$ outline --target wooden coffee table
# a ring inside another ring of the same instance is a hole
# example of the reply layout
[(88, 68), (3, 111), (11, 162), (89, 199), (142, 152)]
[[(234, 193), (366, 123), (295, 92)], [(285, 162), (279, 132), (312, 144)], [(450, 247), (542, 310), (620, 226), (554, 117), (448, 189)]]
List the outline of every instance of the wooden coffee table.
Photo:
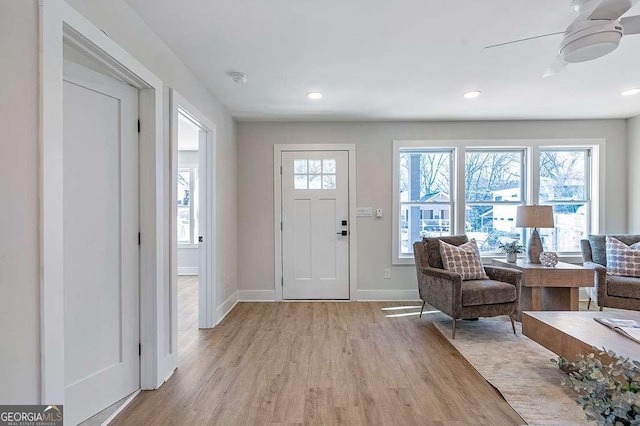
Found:
[(522, 321), (522, 312), (527, 311), (579, 311), (579, 287), (594, 287), (595, 270), (572, 264), (560, 262), (553, 268), (544, 267), (540, 264), (533, 264), (523, 259), (519, 259), (516, 263), (511, 263), (495, 258), (492, 263), (497, 266), (517, 269), (523, 271), (523, 279), (520, 294), (519, 311), (517, 316), (518, 320)]
[(613, 351), (619, 355), (640, 361), (640, 344), (620, 334), (597, 322), (593, 318), (597, 317), (627, 319), (640, 321), (640, 312), (617, 310), (600, 312), (594, 311), (570, 312), (524, 312), (522, 323), (523, 334), (551, 351), (572, 361), (576, 359), (577, 353), (585, 354), (598, 352), (592, 347), (603, 348)]

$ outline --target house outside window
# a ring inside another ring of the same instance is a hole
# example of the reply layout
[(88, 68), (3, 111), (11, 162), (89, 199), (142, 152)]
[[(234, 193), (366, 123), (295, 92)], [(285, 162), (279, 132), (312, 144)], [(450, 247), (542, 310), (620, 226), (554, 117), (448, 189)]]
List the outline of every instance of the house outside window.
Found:
[(599, 189), (599, 152), (604, 146), (601, 140), (503, 140), (495, 141), (394, 141), (393, 212), (393, 264), (413, 263), (413, 243), (425, 237), (464, 234), (476, 240), (483, 256), (496, 255), (500, 243), (519, 240), (526, 245), (530, 230), (515, 227), (516, 210), (518, 205), (541, 204), (552, 205), (554, 209), (555, 229), (539, 229), (546, 250), (555, 251), (561, 255), (580, 255), (580, 239), (597, 231), (598, 206), (592, 197)]

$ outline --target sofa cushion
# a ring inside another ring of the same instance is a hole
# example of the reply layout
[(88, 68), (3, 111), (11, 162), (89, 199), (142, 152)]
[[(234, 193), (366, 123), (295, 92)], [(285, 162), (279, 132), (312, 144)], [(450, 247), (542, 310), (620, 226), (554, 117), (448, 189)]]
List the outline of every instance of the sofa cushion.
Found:
[(614, 276), (612, 275), (607, 277), (607, 293), (609, 296), (640, 299), (640, 278), (620, 276)]
[[(591, 247), (593, 262), (606, 266), (607, 266), (606, 245), (606, 239), (607, 235), (589, 235), (588, 238)], [(622, 234), (620, 235), (609, 235), (628, 245), (630, 245), (640, 241), (640, 235), (628, 234)]]
[(422, 242), (423, 242), (427, 256), (428, 265), (433, 268), (444, 269), (444, 268), (440, 252), (439, 240), (455, 246), (459, 246), (469, 241), (466, 235), (459, 235), (457, 236), (447, 236), (435, 238), (423, 238)]
[(612, 275), (635, 277), (640, 277), (640, 243), (628, 245), (615, 238), (607, 236), (606, 240), (607, 272)]
[(498, 281), (487, 279), (482, 280), (470, 280), (462, 282), (462, 306), (474, 306), (496, 304), (514, 302), (516, 299), (516, 287), (510, 284)]
[(459, 246), (455, 246), (442, 241), (439, 242), (440, 248), (440, 253), (445, 270), (461, 274), (462, 280), (489, 279), (481, 262), (478, 247), (474, 238), (469, 241)]

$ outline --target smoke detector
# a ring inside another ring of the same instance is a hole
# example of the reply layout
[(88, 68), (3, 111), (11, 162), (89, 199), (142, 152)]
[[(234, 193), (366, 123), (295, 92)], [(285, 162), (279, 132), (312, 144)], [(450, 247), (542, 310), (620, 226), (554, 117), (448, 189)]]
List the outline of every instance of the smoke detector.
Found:
[(247, 75), (241, 72), (231, 72), (230, 75), (233, 80), (236, 84), (242, 84), (246, 83), (247, 79)]

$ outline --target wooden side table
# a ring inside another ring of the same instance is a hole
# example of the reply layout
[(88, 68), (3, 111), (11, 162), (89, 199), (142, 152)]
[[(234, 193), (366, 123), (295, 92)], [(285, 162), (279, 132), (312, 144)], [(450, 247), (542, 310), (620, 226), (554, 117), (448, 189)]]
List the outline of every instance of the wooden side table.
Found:
[(540, 264), (533, 264), (521, 258), (515, 263), (511, 263), (495, 258), (492, 263), (497, 266), (517, 269), (523, 271), (523, 280), (521, 286), (518, 320), (521, 320), (523, 311), (579, 311), (579, 287), (594, 287), (595, 271), (582, 266), (561, 262), (552, 268), (545, 267)]

